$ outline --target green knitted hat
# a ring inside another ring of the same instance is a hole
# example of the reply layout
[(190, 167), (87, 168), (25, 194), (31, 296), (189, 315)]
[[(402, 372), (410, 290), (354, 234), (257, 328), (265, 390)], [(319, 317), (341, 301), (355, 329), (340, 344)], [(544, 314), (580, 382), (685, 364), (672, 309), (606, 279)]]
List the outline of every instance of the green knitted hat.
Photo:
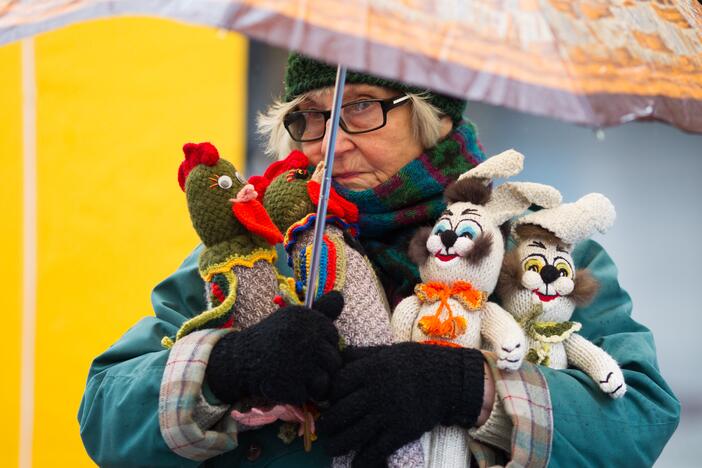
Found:
[[(297, 53), (291, 53), (288, 58), (285, 79), (285, 101), (289, 102), (303, 93), (325, 87), (334, 86), (336, 79), (336, 68)], [(404, 92), (419, 93), (428, 92), (429, 96), (428, 101), (447, 115), (451, 117), (454, 123), (461, 121), (466, 105), (466, 101), (423, 89), (406, 85), (401, 83), (367, 74), (348, 70), (346, 77), (346, 83), (352, 84), (361, 83), (385, 87)]]

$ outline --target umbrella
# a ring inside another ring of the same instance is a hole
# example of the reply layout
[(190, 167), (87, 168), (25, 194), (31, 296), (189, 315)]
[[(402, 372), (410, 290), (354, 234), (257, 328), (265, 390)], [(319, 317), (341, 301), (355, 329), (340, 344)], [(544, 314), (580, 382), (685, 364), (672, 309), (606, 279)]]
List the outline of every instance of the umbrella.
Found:
[(689, 132), (702, 132), (702, 5), (694, 0), (375, 0), (195, 0), (64, 0), (10, 1), (0, 2), (0, 44), (76, 21), (115, 15), (153, 15), (235, 30), (281, 47), (297, 50), (320, 59), (457, 96), (600, 128), (637, 119), (661, 119)]
[[(77, 21), (115, 15), (154, 15), (230, 29), (334, 63), (339, 63), (326, 164), (318, 211), (308, 290), (316, 283), (320, 245), (328, 197), (341, 94), (345, 78), (345, 66), (466, 98), (598, 127), (640, 119), (659, 119), (691, 132), (702, 132), (702, 6), (694, 0), (517, 0), (434, 0), (384, 0), (371, 3), (366, 0), (204, 0), (198, 1), (74, 0), (14, 1), (0, 5), (0, 44)], [(315, 295), (307, 294), (307, 306)]]

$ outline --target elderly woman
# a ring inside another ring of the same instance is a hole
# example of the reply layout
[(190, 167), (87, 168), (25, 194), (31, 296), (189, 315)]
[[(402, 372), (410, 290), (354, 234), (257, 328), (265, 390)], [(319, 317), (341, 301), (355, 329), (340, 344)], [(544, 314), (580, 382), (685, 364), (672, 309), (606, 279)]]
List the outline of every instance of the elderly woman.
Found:
[[(573, 257), (580, 267), (591, 269), (603, 287), (593, 304), (575, 313), (589, 339), (604, 347), (621, 365), (629, 388), (625, 398), (614, 401), (602, 395), (583, 372), (573, 369), (558, 371), (525, 363), (520, 371), (504, 375), (479, 351), (406, 343), (340, 352), (333, 347), (317, 345), (336, 333), (330, 319), (320, 310), (295, 315), (284, 309), (243, 332), (216, 330), (195, 332), (177, 343), (170, 353), (159, 346), (161, 337), (173, 334), (184, 321), (204, 309), (196, 261), (199, 249), (188, 257), (179, 270), (154, 289), (153, 299), (156, 315), (142, 320), (93, 363), (79, 416), (85, 448), (99, 465), (188, 466), (207, 460), (206, 466), (328, 466), (331, 457), (355, 449), (357, 466), (380, 465), (390, 453), (437, 425), (460, 425), (469, 429), (476, 443), (471, 445), (472, 459), (482, 467), (510, 459), (519, 465), (590, 466), (651, 466), (678, 424), (679, 404), (658, 371), (652, 336), (646, 328), (631, 319), (631, 299), (618, 285), (616, 268), (601, 247), (590, 240), (577, 247)], [(333, 170), (337, 190), (360, 207), (361, 240), (393, 305), (411, 293), (420, 276), (406, 255), (408, 240), (419, 226), (431, 224), (443, 210), (442, 192), (449, 183), (485, 158), (472, 126), (461, 119), (466, 102), (353, 71), (347, 77)], [(260, 121), (271, 155), (283, 157), (293, 148), (301, 149), (314, 162), (321, 160), (328, 141), (328, 126), (335, 73), (332, 68), (293, 53), (287, 66), (285, 98), (272, 106)], [(310, 453), (278, 423), (254, 431), (238, 427), (226, 415), (240, 398), (265, 395), (287, 404), (330, 396), (330, 406), (322, 412), (320, 434)]]

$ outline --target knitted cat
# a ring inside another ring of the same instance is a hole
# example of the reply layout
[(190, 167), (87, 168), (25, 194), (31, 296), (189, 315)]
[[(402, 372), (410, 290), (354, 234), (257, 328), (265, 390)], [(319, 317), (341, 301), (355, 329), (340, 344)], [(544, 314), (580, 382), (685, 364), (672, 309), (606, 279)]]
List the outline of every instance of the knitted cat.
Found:
[[(532, 204), (551, 207), (560, 203), (560, 194), (551, 187), (530, 183), (506, 183), (493, 190), (489, 184), (494, 178), (514, 176), (522, 170), (523, 156), (515, 151), (510, 150), (491, 158), (462, 175), (457, 182), (446, 188), (445, 195), (448, 205), (433, 227), (420, 229), (410, 242), (410, 256), (418, 265), (422, 282), (415, 287), (415, 294), (404, 299), (395, 309), (391, 321), (396, 341), (413, 341), (445, 346), (481, 348), (483, 344), (490, 345), (496, 354), (498, 367), (512, 371), (520, 366), (526, 351), (525, 335), (515, 320), (497, 304), (486, 300), (496, 286), (504, 253), (504, 240), (501, 226), (514, 216), (520, 214)], [(456, 426), (449, 427), (439, 426), (421, 438), (432, 467), (469, 467), (469, 438), (468, 429)]]
[(613, 398), (619, 398), (627, 391), (622, 372), (615, 360), (603, 350), (578, 334), (582, 324), (570, 320), (575, 308), (591, 301), (598, 290), (598, 281), (586, 270), (576, 270), (571, 254), (574, 246), (597, 231), (603, 233), (611, 227), (616, 216), (614, 207), (608, 199), (601, 194), (591, 193), (574, 202), (528, 214), (516, 222), (514, 230), (519, 244), (506, 255), (497, 290), (505, 307), (522, 325), (527, 335), (528, 349), (527, 360), (556, 369), (563, 369), (571, 365), (585, 371), (599, 386), (601, 390)]
[[(185, 193), (193, 226), (205, 246), (199, 258), (199, 272), (206, 284), (207, 310), (184, 323), (175, 336), (175, 341), (194, 331), (206, 328), (245, 328), (256, 323), (277, 309), (275, 300), (279, 292), (279, 285), (285, 289), (285, 282), (276, 272), (273, 265), (276, 255), (273, 245), (283, 240), (281, 233), (271, 221), (260, 202), (256, 200), (256, 193), (230, 162), (220, 158), (217, 149), (209, 143), (189, 144), (183, 146), (185, 157), (179, 168), (178, 179), (181, 188)], [(171, 347), (174, 341), (166, 336), (163, 341), (164, 346)]]
[[(356, 206), (342, 198), (332, 189), (329, 199), (326, 227), (324, 231), (318, 295), (334, 290), (342, 292), (344, 299), (344, 307), (335, 324), (346, 345), (367, 346), (393, 343), (389, 317), (389, 308), (382, 288), (369, 261), (365, 256), (356, 238), (357, 231), (353, 223), (359, 218)], [(312, 175), (308, 171), (309, 161), (303, 153), (294, 150), (285, 160), (272, 164), (263, 176), (250, 178), (262, 198), (263, 202), (273, 221), (285, 235), (285, 246), (299, 292), (305, 295), (309, 261), (311, 256), (316, 207), (319, 198), (321, 175), (321, 165)], [(423, 456), (421, 446), (417, 441), (404, 446), (387, 459), (390, 467), (423, 467)], [(354, 454), (334, 458), (333, 466), (338, 467), (350, 466)]]

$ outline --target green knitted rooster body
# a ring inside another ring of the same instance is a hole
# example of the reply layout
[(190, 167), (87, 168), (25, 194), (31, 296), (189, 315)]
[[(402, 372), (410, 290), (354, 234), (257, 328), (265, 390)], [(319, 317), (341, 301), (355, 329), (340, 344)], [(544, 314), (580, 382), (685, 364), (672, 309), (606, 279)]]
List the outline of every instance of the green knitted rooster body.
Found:
[[(289, 290), (287, 281), (278, 275), (273, 265), (276, 258), (274, 245), (282, 241), (282, 235), (271, 221), (261, 203), (256, 200), (256, 193), (230, 162), (220, 158), (216, 148), (209, 143), (191, 144), (184, 145), (185, 158), (179, 168), (179, 182), (186, 195), (187, 203), (193, 226), (205, 247), (199, 258), (199, 272), (206, 284), (206, 296), (208, 309), (183, 324), (175, 336), (176, 341), (191, 332), (207, 328), (245, 328), (256, 323), (277, 309), (276, 298), (283, 290)], [(164, 346), (171, 347), (173, 340), (164, 337)]]

